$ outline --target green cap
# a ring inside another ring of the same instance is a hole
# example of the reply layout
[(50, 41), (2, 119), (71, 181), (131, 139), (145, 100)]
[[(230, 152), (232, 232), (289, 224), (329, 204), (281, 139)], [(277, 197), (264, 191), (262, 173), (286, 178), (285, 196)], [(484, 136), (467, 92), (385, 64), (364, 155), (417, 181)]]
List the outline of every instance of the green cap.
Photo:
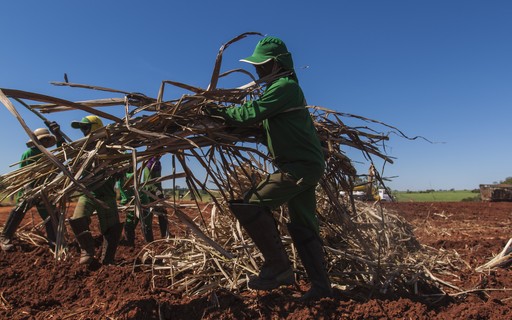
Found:
[(246, 58), (240, 60), (240, 61), (249, 63), (255, 65), (260, 65), (268, 62), (273, 59), (277, 61), (282, 67), (289, 70), (293, 70), (293, 61), (291, 55), (288, 50), (285, 44), (281, 39), (274, 37), (268, 36), (259, 41), (254, 50), (253, 54)]

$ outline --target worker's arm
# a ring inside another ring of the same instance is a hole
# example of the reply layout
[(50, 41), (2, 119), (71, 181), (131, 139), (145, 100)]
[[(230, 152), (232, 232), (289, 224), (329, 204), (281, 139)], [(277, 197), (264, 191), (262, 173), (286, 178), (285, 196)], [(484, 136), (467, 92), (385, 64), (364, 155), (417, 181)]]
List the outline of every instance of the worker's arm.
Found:
[(302, 92), (296, 82), (287, 78), (281, 78), (270, 85), (258, 100), (251, 100), (239, 106), (209, 110), (211, 114), (221, 116), (229, 123), (235, 125), (253, 125), (279, 114), (292, 107), (298, 107), (305, 106), (305, 103)]

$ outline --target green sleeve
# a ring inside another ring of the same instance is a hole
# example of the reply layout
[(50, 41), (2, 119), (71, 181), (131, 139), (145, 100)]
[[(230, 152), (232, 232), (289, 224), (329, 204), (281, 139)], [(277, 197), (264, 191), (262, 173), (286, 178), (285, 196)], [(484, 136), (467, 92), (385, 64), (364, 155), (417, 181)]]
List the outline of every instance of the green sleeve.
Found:
[[(151, 170), (147, 167), (146, 166), (143, 170), (143, 183), (144, 183), (152, 179)], [(144, 188), (148, 191), (153, 193), (156, 192), (157, 188), (156, 188), (155, 184), (151, 183), (152, 184), (148, 183), (149, 184), (145, 184)]]
[(151, 176), (150, 178), (150, 172), (149, 168), (145, 167), (144, 166), (142, 178), (142, 182), (144, 183), (149, 180), (150, 180)]
[(34, 147), (35, 148), (30, 148), (28, 149), (22, 154), (20, 162), (20, 168), (22, 168), (38, 160), (40, 157), (41, 156), (37, 157), (34, 156), (41, 155), (41, 151), (38, 149)]
[(252, 100), (245, 103), (238, 107), (231, 107), (219, 110), (218, 114), (225, 118), (230, 123), (238, 125), (245, 125), (250, 126), (261, 122), (266, 119), (270, 118), (290, 108), (302, 106), (306, 105), (301, 89), (296, 82), (287, 78), (280, 78), (269, 86), (258, 100)]

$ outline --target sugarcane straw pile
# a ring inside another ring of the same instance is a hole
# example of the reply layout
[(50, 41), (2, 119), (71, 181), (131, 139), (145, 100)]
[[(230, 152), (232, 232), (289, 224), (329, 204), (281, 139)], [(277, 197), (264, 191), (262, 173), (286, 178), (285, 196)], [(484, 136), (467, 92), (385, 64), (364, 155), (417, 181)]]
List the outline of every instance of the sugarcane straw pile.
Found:
[[(173, 172), (159, 179), (175, 186), (178, 179), (184, 179), (189, 190), (195, 195), (198, 217), (193, 219), (184, 212), (184, 207), (174, 195), (149, 203), (145, 207), (164, 207), (175, 214), (191, 232), (187, 236), (155, 241), (139, 253), (144, 264), (134, 266), (135, 271), (152, 272), (155, 286), (165, 285), (190, 294), (199, 294), (220, 286), (235, 290), (243, 288), (248, 275), (257, 273), (262, 256), (229, 212), (226, 205), (229, 200), (240, 199), (245, 191), (254, 186), (268, 173), (274, 170), (266, 149), (263, 145), (259, 127), (232, 127), (204, 112), (204, 106), (214, 104), (220, 107), (241, 103), (246, 99), (256, 98), (262, 91), (262, 85), (271, 79), (256, 80), (237, 88), (224, 89), (216, 87), (220, 78), (238, 70), (220, 73), (223, 51), (231, 44), (255, 33), (245, 33), (224, 44), (219, 51), (208, 88), (204, 89), (173, 81), (163, 81), (157, 98), (113, 89), (65, 82), (52, 84), (113, 93), (113, 98), (74, 102), (30, 92), (0, 88), (0, 100), (17, 119), (38, 148), (43, 150), (44, 156), (35, 163), (1, 176), (1, 189), (6, 198), (23, 190), (25, 199), (41, 197), (50, 209), (50, 204), (56, 205), (51, 221), (59, 226), (56, 256), (59, 260), (65, 252), (65, 209), (76, 193), (90, 194), (87, 187), (103, 179), (135, 169), (135, 178), (129, 182), (135, 191), (135, 199), (129, 206), (140, 212), (144, 208), (139, 201), (142, 169), (150, 157), (171, 154), (172, 162), (163, 164)], [(360, 152), (371, 165), (376, 157), (387, 163), (393, 163), (383, 150), (392, 133), (401, 138), (410, 139), (396, 128), (377, 121), (316, 106), (308, 106), (325, 149), (327, 170), (317, 189), (318, 205), (317, 210), (321, 223), (321, 231), (328, 259), (328, 268), (333, 284), (341, 288), (360, 286), (385, 293), (398, 291), (422, 294), (421, 288), (446, 286), (456, 289), (433, 276), (453, 267), (453, 258), (424, 247), (416, 241), (410, 226), (405, 221), (382, 208), (378, 203), (370, 204), (341, 196), (339, 192), (352, 190), (358, 175), (346, 153), (350, 149)], [(22, 106), (45, 114), (77, 109), (114, 121), (87, 137), (68, 142), (53, 151), (42, 148), (17, 110)], [(287, 248), (300, 275), (304, 274), (285, 227), (288, 217), (284, 206), (274, 211)], [(163, 100), (164, 90), (169, 84), (191, 92), (172, 100)], [(108, 106), (124, 107), (124, 117), (120, 118), (99, 109)], [(211, 202), (205, 207), (201, 206), (202, 190), (210, 194)], [(35, 181), (38, 185), (31, 190), (23, 188)], [(348, 120), (358, 124), (351, 126), (344, 124)], [(381, 176), (377, 173), (377, 179), (384, 185)]]

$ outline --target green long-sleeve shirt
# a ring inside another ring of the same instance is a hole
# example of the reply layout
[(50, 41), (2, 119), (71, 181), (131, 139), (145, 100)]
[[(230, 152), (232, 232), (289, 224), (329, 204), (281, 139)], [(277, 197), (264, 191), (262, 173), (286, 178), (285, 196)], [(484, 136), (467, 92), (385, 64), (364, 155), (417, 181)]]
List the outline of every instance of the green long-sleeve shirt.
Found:
[[(145, 167), (143, 171), (143, 181), (145, 182), (155, 178), (161, 177), (161, 172), (160, 170), (152, 169)], [(155, 182), (157, 183), (146, 184), (145, 189), (154, 194), (158, 191), (162, 192), (163, 191), (161, 182)]]
[[(39, 160), (42, 156), (42, 151), (33, 145), (32, 147), (30, 147), (25, 151), (23, 153), (20, 160), (20, 166), (18, 167), (22, 168), (31, 164)], [(23, 192), (21, 190), (19, 193), (18, 191), (17, 199), (18, 199), (22, 196)], [(37, 183), (33, 181), (32, 186), (33, 186)], [(61, 143), (58, 143), (57, 146), (61, 146)]]
[(127, 204), (130, 201), (134, 194), (133, 190), (129, 187), (125, 189), (124, 186), (125, 182), (131, 179), (133, 175), (134, 174), (130, 172), (128, 173), (122, 174), (121, 178), (117, 181), (117, 183), (120, 193), (120, 204), (123, 205)]
[(266, 135), (267, 145), (276, 165), (280, 170), (292, 174), (298, 179), (303, 178), (317, 180), (318, 176), (322, 174), (325, 168), (324, 157), (318, 136), (306, 104), (303, 92), (298, 83), (293, 77), (282, 77), (270, 84), (259, 99), (249, 101), (240, 106), (231, 107), (218, 110), (215, 114), (222, 115), (231, 125), (250, 126), (261, 122)]
[[(35, 146), (31, 146), (33, 147), (30, 147), (22, 154), (20, 162), (20, 168), (22, 168), (35, 162), (41, 158), (42, 154), (41, 150), (40, 150)], [(62, 145), (62, 141), (57, 141), (56, 146), (59, 147)]]
[(22, 168), (35, 162), (42, 157), (42, 152), (36, 147), (31, 147), (24, 152), (21, 157), (20, 168)]
[[(36, 147), (29, 147), (22, 155), (20, 161), (20, 166), (18, 167), (22, 168), (31, 164), (35, 162), (42, 157), (42, 152)], [(16, 196), (16, 203), (18, 203), (23, 195), (23, 190), (19, 190)], [(30, 184), (32, 188), (35, 184), (36, 186), (36, 181), (35, 181)]]
[[(123, 205), (127, 204), (131, 200), (134, 195), (133, 189), (129, 186), (127, 189), (123, 188), (125, 182), (129, 180), (133, 177), (133, 173), (130, 172), (125, 174), (118, 182), (118, 187), (120, 191), (120, 203)], [(157, 170), (151, 170), (146, 167), (143, 170), (143, 174), (142, 181), (143, 183), (151, 179), (156, 178), (161, 176), (161, 172)], [(162, 187), (161, 182), (157, 182), (159, 183), (145, 184), (144, 189), (154, 194), (157, 193), (157, 189), (162, 192)], [(141, 192), (139, 193), (142, 204), (145, 204), (156, 199), (150, 199), (145, 193)]]

